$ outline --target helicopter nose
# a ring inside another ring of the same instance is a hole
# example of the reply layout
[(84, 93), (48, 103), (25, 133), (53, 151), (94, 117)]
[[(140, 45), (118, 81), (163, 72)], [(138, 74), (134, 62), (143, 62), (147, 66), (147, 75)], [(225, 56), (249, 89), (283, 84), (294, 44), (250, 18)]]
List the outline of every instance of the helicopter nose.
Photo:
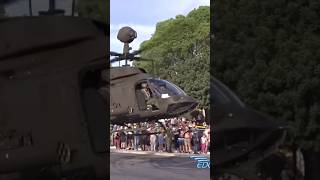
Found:
[(179, 115), (185, 113), (186, 113), (195, 109), (198, 104), (195, 100), (188, 96), (175, 96), (177, 97), (173, 97), (172, 100), (173, 102), (169, 105), (168, 106), (167, 112), (170, 114), (175, 115)]

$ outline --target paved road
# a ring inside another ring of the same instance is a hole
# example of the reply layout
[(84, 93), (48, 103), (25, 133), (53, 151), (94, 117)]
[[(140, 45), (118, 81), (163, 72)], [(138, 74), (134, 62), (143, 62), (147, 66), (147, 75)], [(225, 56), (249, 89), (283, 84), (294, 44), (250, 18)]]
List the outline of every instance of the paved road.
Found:
[(210, 169), (197, 169), (195, 166), (195, 162), (188, 157), (167, 157), (151, 155), (132, 154), (116, 153), (111, 153), (110, 157), (111, 157), (110, 161), (111, 165), (110, 169), (111, 171), (111, 180), (164, 180), (168, 179), (173, 180), (210, 180)]

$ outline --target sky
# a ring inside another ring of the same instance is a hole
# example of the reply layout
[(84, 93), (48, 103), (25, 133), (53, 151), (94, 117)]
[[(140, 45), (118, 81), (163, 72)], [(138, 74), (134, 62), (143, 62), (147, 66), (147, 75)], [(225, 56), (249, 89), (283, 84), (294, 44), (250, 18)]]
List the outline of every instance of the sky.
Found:
[(124, 26), (129, 26), (133, 28), (137, 33), (137, 37), (130, 45), (132, 48), (132, 50), (138, 50), (141, 43), (146, 40), (150, 39), (152, 34), (155, 32), (156, 25), (158, 22), (173, 18), (178, 15), (187, 15), (191, 11), (201, 6), (210, 6), (210, 0), (110, 0), (110, 50), (122, 53), (123, 49), (123, 45), (117, 38), (117, 34), (119, 29)]

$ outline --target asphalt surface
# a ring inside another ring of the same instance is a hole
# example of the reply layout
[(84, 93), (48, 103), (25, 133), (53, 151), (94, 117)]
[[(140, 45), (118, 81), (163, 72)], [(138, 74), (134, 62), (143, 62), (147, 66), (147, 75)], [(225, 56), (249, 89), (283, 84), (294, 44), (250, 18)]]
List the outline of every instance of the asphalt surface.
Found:
[(196, 162), (188, 157), (166, 157), (147, 154), (133, 154), (119, 153), (113, 152), (110, 156), (110, 175), (111, 173), (110, 179), (113, 180), (167, 180), (165, 179), (174, 180), (210, 180), (210, 169), (196, 169)]

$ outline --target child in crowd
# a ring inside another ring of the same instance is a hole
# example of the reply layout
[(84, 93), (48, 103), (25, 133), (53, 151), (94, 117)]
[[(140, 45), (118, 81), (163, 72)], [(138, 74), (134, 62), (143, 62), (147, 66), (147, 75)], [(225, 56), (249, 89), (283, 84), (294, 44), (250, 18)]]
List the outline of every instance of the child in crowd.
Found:
[(114, 140), (114, 143), (116, 147), (116, 149), (120, 149), (120, 136), (118, 132), (116, 132)]
[(201, 138), (201, 153), (203, 154), (207, 153), (206, 152), (207, 138), (205, 134), (203, 134), (203, 136)]

